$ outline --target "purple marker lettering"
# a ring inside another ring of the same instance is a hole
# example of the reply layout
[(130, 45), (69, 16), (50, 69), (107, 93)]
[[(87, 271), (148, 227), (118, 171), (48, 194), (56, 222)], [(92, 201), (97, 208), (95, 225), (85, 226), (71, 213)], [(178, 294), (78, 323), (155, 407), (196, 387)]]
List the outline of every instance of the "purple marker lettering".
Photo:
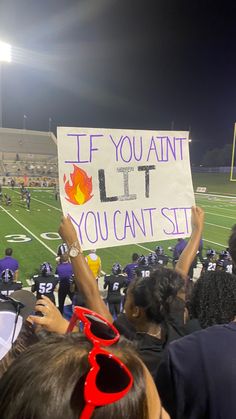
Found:
[(79, 224), (77, 222), (69, 213), (68, 215), (73, 222), (77, 227), (78, 234), (79, 236), (79, 240), (82, 246), (83, 244), (83, 238), (81, 230), (81, 224), (83, 220), (84, 214), (84, 212), (82, 212), (82, 213)]
[(142, 159), (143, 153), (143, 141), (141, 135), (139, 138), (139, 156), (137, 156), (136, 149), (137, 138), (134, 135), (133, 138), (133, 150), (134, 158), (136, 161), (140, 161)]
[[(89, 242), (94, 244), (95, 243), (98, 241), (98, 235), (97, 222), (95, 214), (91, 211), (88, 211), (88, 212), (85, 217), (85, 234)], [(90, 231), (95, 232), (95, 239), (92, 239), (90, 236), (89, 238), (89, 234)], [(89, 228), (89, 232), (88, 232), (87, 228), (87, 224)], [(91, 219), (89, 220), (88, 221), (88, 216)], [(93, 222), (93, 226), (91, 229), (92, 224)]]
[(98, 148), (93, 148), (93, 138), (103, 137), (103, 135), (101, 134), (91, 134), (90, 137), (90, 158), (89, 162), (92, 162), (92, 154), (94, 151), (98, 151)]
[(169, 211), (170, 209), (166, 207), (165, 207), (161, 209), (161, 214), (172, 224), (173, 228), (173, 230), (169, 232), (167, 232), (164, 228), (163, 230), (165, 234), (169, 235), (176, 234), (175, 231), (175, 225), (171, 219), (163, 212), (165, 211)]
[(106, 231), (102, 231), (101, 221), (101, 217), (99, 212), (97, 212), (97, 217), (99, 232), (102, 240), (105, 241), (108, 239), (108, 228), (107, 215), (105, 210), (104, 213), (104, 218), (103, 216), (104, 224), (104, 230)]
[(117, 161), (119, 160), (118, 155), (118, 149), (119, 145), (122, 140), (123, 136), (121, 136), (119, 141), (117, 145), (113, 139), (112, 135), (110, 135), (110, 138), (114, 145), (116, 150), (116, 161)]
[(186, 138), (175, 138), (175, 142), (178, 144), (179, 141), (179, 146), (180, 160), (183, 160), (183, 141), (185, 141), (188, 139)]
[[(132, 157), (132, 145), (129, 137), (128, 136), (124, 136), (122, 140), (122, 142), (120, 148), (120, 156), (123, 162), (127, 163), (131, 161)], [(126, 156), (127, 153), (127, 158)]]
[(169, 138), (165, 136), (163, 137), (156, 137), (160, 140), (161, 146), (161, 161), (163, 162), (167, 162), (168, 160), (168, 149), (169, 148), (165, 147), (167, 143), (167, 138)]
[(182, 231), (179, 231), (179, 228), (177, 216), (177, 212), (178, 210), (182, 210), (182, 208), (171, 208), (170, 210), (174, 212), (175, 225), (176, 229), (174, 234), (183, 234), (186, 232)]
[(127, 210), (125, 213), (124, 227), (125, 237), (127, 236), (127, 230), (129, 227), (132, 236), (135, 237), (134, 231), (132, 227), (131, 222), (129, 215), (129, 213)]
[(121, 211), (119, 210), (117, 210), (114, 212), (113, 219), (114, 233), (117, 240), (120, 241), (124, 240), (125, 236), (124, 236), (120, 238), (118, 237), (117, 232), (117, 215), (121, 215)]
[(84, 134), (67, 134), (68, 137), (76, 137), (77, 141), (77, 160), (75, 161), (68, 160), (64, 162), (66, 163), (88, 163), (88, 160), (81, 160), (80, 155), (80, 137), (85, 137), (88, 135)]
[(137, 224), (143, 235), (146, 236), (146, 230), (144, 217), (143, 210), (141, 210), (142, 226), (135, 214), (133, 210), (132, 212), (133, 226), (134, 231), (135, 229), (135, 224)]
[(187, 207), (183, 208), (185, 216), (186, 229), (186, 233), (189, 233), (189, 226), (187, 214), (187, 210), (190, 211), (191, 211), (191, 207)]
[(152, 136), (149, 148), (147, 157), (147, 161), (149, 161), (150, 155), (152, 151), (154, 152), (156, 160), (159, 161), (158, 152), (157, 153), (156, 143), (154, 137)]
[(146, 208), (141, 210), (144, 212), (146, 212), (146, 210), (149, 214), (150, 228), (150, 232), (153, 237), (153, 221), (152, 217), (153, 217), (152, 211), (154, 211), (157, 209), (155, 208)]
[(168, 136), (167, 139), (167, 149), (170, 149), (173, 157), (174, 159), (175, 161), (176, 159), (176, 148), (175, 139), (170, 139)]

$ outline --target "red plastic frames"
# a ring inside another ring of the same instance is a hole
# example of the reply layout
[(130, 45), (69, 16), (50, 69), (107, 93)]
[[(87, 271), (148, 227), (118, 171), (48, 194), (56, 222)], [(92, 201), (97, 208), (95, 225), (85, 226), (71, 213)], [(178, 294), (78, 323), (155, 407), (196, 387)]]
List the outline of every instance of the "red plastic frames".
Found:
[(133, 378), (128, 368), (122, 363), (120, 359), (108, 351), (101, 348), (101, 346), (110, 346), (118, 341), (120, 337), (118, 330), (104, 318), (98, 314), (88, 309), (81, 307), (75, 307), (67, 332), (71, 332), (78, 320), (83, 321), (83, 331), (86, 336), (93, 344), (93, 349), (89, 352), (88, 359), (91, 367), (85, 381), (84, 390), (84, 399), (86, 404), (81, 414), (80, 419), (90, 419), (96, 406), (101, 406), (116, 402), (127, 394), (131, 388), (133, 383)]

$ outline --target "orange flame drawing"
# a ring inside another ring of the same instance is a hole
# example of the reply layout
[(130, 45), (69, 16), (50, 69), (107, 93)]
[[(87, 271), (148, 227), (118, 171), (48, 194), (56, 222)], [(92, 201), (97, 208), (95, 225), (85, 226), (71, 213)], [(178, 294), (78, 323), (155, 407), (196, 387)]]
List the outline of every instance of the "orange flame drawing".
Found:
[(70, 178), (72, 183), (72, 185), (70, 185), (70, 181), (66, 181), (66, 175), (64, 175), (65, 191), (67, 195), (66, 199), (71, 203), (77, 205), (82, 205), (93, 197), (93, 195), (91, 195), (92, 189), (92, 177), (89, 178), (86, 172), (82, 169), (74, 165), (74, 170), (72, 174), (70, 174)]

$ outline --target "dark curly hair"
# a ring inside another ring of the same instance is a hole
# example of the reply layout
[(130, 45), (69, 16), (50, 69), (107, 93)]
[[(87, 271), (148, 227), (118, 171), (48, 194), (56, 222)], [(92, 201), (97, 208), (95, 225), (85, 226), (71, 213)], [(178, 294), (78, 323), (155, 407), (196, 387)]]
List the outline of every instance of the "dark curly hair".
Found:
[(135, 305), (144, 308), (148, 320), (160, 323), (165, 319), (166, 315), (169, 311), (170, 304), (177, 295), (180, 289), (184, 288), (184, 280), (176, 271), (164, 267), (160, 267), (151, 273), (150, 277), (135, 280), (130, 287), (130, 291), (133, 296)]
[(236, 314), (236, 276), (225, 272), (226, 271), (210, 271), (204, 273), (198, 280), (194, 286), (189, 306), (190, 314), (190, 318), (197, 318), (202, 328), (205, 328), (217, 324), (221, 324), (228, 323), (233, 320)]

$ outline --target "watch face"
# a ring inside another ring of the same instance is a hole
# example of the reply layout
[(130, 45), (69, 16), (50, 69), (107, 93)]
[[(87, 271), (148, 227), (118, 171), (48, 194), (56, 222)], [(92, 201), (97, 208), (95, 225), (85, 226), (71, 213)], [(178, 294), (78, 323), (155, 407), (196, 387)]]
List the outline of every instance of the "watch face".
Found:
[(78, 249), (74, 247), (73, 246), (70, 250), (69, 255), (72, 257), (76, 257), (79, 253)]

